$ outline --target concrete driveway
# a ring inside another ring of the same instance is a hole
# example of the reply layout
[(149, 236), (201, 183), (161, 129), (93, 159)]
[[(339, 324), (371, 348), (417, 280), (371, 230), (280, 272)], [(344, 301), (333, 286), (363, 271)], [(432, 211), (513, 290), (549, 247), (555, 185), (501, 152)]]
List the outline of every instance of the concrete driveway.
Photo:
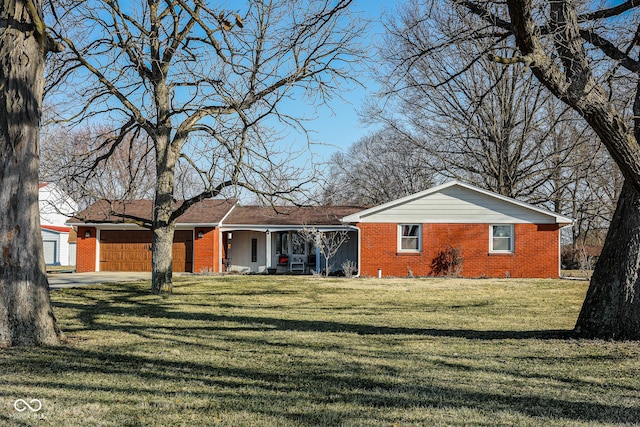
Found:
[(151, 272), (92, 272), (88, 273), (56, 273), (47, 275), (50, 289), (55, 289), (86, 286), (91, 285), (105, 283), (122, 282), (146, 280), (151, 280)]

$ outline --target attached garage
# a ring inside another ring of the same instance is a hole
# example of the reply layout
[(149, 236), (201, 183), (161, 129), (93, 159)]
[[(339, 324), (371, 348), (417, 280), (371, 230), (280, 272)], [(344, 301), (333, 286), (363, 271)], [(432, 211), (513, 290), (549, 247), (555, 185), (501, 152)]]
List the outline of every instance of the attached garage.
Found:
[[(69, 220), (68, 224), (77, 227), (77, 272), (106, 271), (143, 272), (152, 271), (152, 231), (138, 224), (152, 224), (153, 210), (153, 200), (137, 200), (113, 202), (101, 200), (88, 207)], [(218, 233), (213, 231), (234, 205), (234, 201), (206, 199), (191, 206), (176, 219), (172, 255), (173, 272), (199, 272), (208, 266), (219, 264), (218, 241)]]
[[(120, 271), (135, 272), (152, 270), (152, 232), (147, 230), (100, 230), (100, 271)], [(176, 230), (174, 235), (173, 252), (173, 272), (192, 272), (193, 260), (193, 230)]]

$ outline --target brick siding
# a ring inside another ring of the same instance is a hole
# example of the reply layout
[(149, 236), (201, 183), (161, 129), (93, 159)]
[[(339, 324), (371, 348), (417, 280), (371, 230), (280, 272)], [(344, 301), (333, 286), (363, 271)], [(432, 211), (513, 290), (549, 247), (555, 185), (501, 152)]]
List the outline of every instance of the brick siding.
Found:
[[(89, 227), (79, 226), (77, 234), (76, 263), (76, 272), (96, 272), (96, 231), (95, 227)], [(88, 230), (91, 236), (87, 238), (85, 235)]]
[[(216, 228), (195, 228), (194, 253), (193, 273), (210, 272), (219, 272), (219, 259), (220, 257), (218, 253), (219, 237), (219, 230)], [(198, 235), (201, 231), (203, 233), (203, 237), (199, 239)]]
[(377, 276), (380, 268), (383, 276), (407, 277), (410, 271), (414, 276), (436, 276), (432, 264), (440, 252), (449, 248), (458, 249), (463, 260), (460, 275), (464, 277), (498, 277), (556, 278), (559, 274), (559, 226), (555, 224), (514, 224), (514, 253), (498, 254), (489, 252), (490, 224), (422, 224), (422, 251), (418, 253), (398, 253), (398, 225), (381, 223), (360, 223), (361, 237), (361, 276)]

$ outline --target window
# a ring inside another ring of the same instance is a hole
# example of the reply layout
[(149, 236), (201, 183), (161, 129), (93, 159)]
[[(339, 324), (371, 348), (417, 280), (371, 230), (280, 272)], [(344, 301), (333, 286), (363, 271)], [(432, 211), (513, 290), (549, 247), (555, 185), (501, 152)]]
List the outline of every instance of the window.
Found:
[(417, 252), (421, 251), (422, 247), (421, 242), (421, 225), (417, 224), (400, 224), (399, 227), (399, 251), (412, 252)]
[(513, 225), (490, 225), (490, 252), (509, 253), (514, 251), (514, 229)]
[(283, 253), (282, 248), (282, 234), (280, 233), (275, 233), (275, 246), (276, 254), (281, 254)]
[(289, 245), (288, 243), (289, 241), (288, 236), (289, 238), (288, 232), (278, 232), (276, 235), (276, 252), (277, 254), (288, 255), (289, 251)]
[(258, 241), (256, 238), (252, 238), (254, 239), (251, 239), (251, 262), (257, 262), (257, 245)]

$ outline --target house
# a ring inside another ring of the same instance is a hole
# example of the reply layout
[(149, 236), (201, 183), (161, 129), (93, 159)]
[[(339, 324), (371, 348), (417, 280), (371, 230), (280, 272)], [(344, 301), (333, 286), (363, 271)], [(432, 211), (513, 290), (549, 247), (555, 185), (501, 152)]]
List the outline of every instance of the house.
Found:
[[(312, 246), (301, 238), (298, 232), (307, 226), (323, 231), (348, 230), (352, 235), (352, 242), (346, 242), (336, 261), (342, 261), (348, 257), (355, 262), (357, 255), (357, 243), (356, 228), (341, 223), (342, 217), (362, 209), (345, 207), (276, 207), (242, 206), (233, 201), (211, 199), (202, 201), (192, 206), (177, 219), (173, 247), (173, 272), (219, 272), (232, 271), (246, 273), (264, 273), (280, 269), (286, 272), (308, 273), (323, 261)], [(151, 255), (152, 233), (130, 218), (136, 217), (150, 220), (152, 216), (152, 200), (136, 200), (111, 204), (101, 200), (69, 220), (68, 224), (78, 227), (78, 253), (76, 270), (80, 272), (99, 271), (151, 271)]]
[(46, 265), (60, 265), (71, 266), (75, 265), (76, 251), (76, 235), (74, 230), (65, 223), (78, 209), (78, 204), (56, 185), (53, 183), (39, 183), (39, 203), (41, 231), (43, 242), (45, 261)]
[(560, 228), (572, 224), (571, 219), (465, 183), (452, 181), (445, 184), (344, 217), (343, 221), (358, 227), (360, 234), (360, 255), (358, 265), (362, 276), (424, 276), (437, 275), (449, 272), (466, 277), (506, 277), (551, 278), (560, 276)]
[[(357, 262), (360, 276), (424, 276), (455, 274), (467, 277), (558, 277), (560, 264), (560, 228), (572, 223), (572, 219), (463, 183), (453, 181), (443, 185), (369, 209), (349, 206), (281, 207), (243, 206), (233, 201), (205, 200), (191, 207), (177, 220), (174, 244), (174, 271), (263, 273), (286, 272), (308, 273), (319, 270), (324, 263), (320, 253), (300, 232), (304, 229), (312, 228), (327, 233), (343, 231), (349, 238), (331, 261), (337, 271), (346, 260)], [(151, 269), (151, 233), (129, 218), (152, 218), (152, 201), (135, 201), (110, 204), (103, 202), (95, 203), (67, 223), (78, 227), (78, 254), (77, 271), (147, 271)]]

